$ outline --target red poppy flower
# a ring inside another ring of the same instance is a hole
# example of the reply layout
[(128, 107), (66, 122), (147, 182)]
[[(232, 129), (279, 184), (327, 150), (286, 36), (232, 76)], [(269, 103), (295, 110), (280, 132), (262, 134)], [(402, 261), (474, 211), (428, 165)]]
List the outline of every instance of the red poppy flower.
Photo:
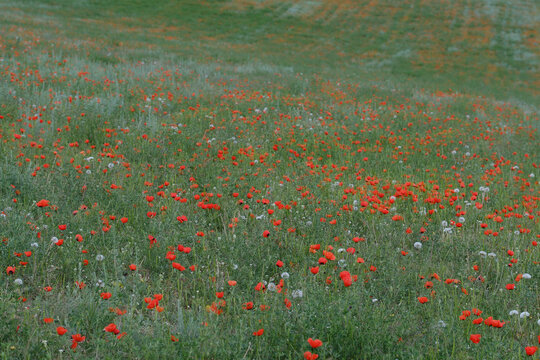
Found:
[(318, 354), (312, 353), (308, 351), (307, 350), (304, 354), (304, 359), (307, 360), (316, 360), (319, 356)]
[(264, 291), (265, 289), (265, 285), (261, 282), (260, 282), (256, 285), (255, 290), (258, 291), (262, 291), (260, 290)]
[(317, 274), (319, 271), (319, 267), (310, 267), (310, 272), (313, 274)]
[(113, 333), (118, 334), (119, 332), (119, 331), (114, 323), (111, 323), (105, 327), (104, 330), (104, 331)]
[(308, 342), (312, 348), (317, 348), (321, 346), (322, 346), (322, 341), (318, 339), (316, 339), (308, 338)]
[(538, 348), (537, 346), (528, 346), (530, 347), (525, 347), (526, 354), (529, 356), (531, 356), (535, 354)]
[(242, 308), (246, 310), (250, 310), (253, 309), (254, 305), (253, 302), (247, 302), (242, 305)]
[(122, 217), (120, 220), (121, 222), (125, 224), (126, 223), (128, 222), (128, 218), (126, 217)]
[(53, 318), (45, 318), (43, 319), (44, 323), (49, 324), (53, 322), (54, 321)]
[(76, 346), (77, 345), (73, 346), (73, 345), (77, 343), (85, 341), (85, 338), (87, 337), (80, 335), (82, 334), (76, 334), (72, 335), (73, 344), (72, 344), (72, 348), (75, 348)]
[(184, 267), (180, 264), (176, 262), (173, 262), (172, 265), (172, 267), (180, 271), (184, 271), (185, 269), (185, 267)]
[(58, 229), (61, 230), (61, 231), (66, 230), (67, 226), (68, 225), (62, 224), (60, 225), (58, 225)]
[(351, 274), (347, 271), (342, 271), (339, 275), (343, 282), (345, 287), (348, 287), (352, 285), (352, 279)]
[(281, 267), (285, 264), (280, 260), (279, 259), (276, 263), (277, 268), (278, 267)]
[(263, 233), (263, 237), (267, 238), (268, 236), (269, 238), (270, 232), (267, 230), (265, 230)]
[(35, 204), (39, 207), (45, 207), (49, 206), (50, 202), (47, 200), (43, 199), (39, 201)]
[(134, 264), (130, 264), (129, 267), (129, 268), (131, 271), (135, 271), (137, 268), (138, 267)]
[(264, 333), (264, 329), (262, 328), (258, 330), (254, 332), (253, 331), (253, 336), (262, 336)]
[(507, 284), (506, 287), (507, 290), (514, 290), (515, 288), (515, 284)]
[(56, 330), (58, 335), (62, 336), (63, 335), (67, 332), (67, 329), (63, 328), (65, 327), (59, 326)]
[(423, 304), (427, 302), (428, 302), (428, 298), (426, 297), (419, 297), (417, 298), (420, 303)]
[(109, 292), (102, 292), (100, 295), (101, 298), (105, 300), (107, 300), (111, 298), (112, 294)]
[(470, 335), (470, 340), (474, 343), (476, 344), (480, 342), (481, 336), (480, 334), (474, 334)]

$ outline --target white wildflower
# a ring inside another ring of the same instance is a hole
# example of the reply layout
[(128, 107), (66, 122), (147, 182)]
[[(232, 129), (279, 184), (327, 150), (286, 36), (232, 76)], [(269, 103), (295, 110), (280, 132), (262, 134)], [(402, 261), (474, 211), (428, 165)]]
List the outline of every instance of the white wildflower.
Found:
[(271, 282), (269, 284), (268, 282), (267, 289), (269, 291), (276, 291), (276, 287), (275, 283)]

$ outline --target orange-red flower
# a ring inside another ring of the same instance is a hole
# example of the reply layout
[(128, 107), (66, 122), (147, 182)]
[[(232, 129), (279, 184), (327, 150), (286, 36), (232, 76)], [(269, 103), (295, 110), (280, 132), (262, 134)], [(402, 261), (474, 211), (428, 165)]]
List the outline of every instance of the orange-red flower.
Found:
[(48, 200), (44, 199), (43, 199), (39, 201), (35, 204), (39, 207), (46, 207), (50, 205), (50, 202)]
[(480, 342), (481, 336), (480, 334), (471, 334), (470, 336), (470, 340), (474, 343), (476, 344)]
[(104, 330), (104, 331), (114, 333), (116, 335), (120, 332), (116, 325), (113, 323), (111, 323), (105, 327)]
[(339, 276), (343, 282), (345, 287), (348, 287), (352, 285), (352, 279), (351, 274), (347, 271), (342, 271)]
[(318, 339), (316, 339), (308, 338), (308, 342), (312, 348), (317, 348), (321, 346), (322, 346), (322, 341)]

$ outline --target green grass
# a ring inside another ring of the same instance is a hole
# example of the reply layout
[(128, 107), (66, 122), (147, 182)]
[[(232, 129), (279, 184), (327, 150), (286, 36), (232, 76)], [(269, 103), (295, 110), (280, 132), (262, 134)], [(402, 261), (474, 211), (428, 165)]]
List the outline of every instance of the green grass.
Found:
[[(539, 188), (538, 183), (538, 5), (532, 1), (365, 1), (230, 1), (113, 1), (4, 1), (0, 3), (0, 213), (0, 357), (5, 359), (74, 358), (300, 359), (310, 350), (322, 359), (527, 359), (525, 347), (538, 346), (539, 294), (538, 288)], [(503, 328), (471, 323), (479, 317), (505, 321)], [(339, 277), (343, 270), (355, 278), (348, 288)], [(483, 312), (460, 320), (460, 315), (475, 308)], [(146, 308), (156, 293), (162, 295), (156, 307)], [(307, 338), (320, 339), (323, 346), (312, 349)], [(70, 350), (74, 333), (86, 337)], [(119, 331), (116, 335), (103, 329), (113, 322)], [(478, 345), (469, 340), (470, 334), (482, 334)], [(50, 202), (45, 208), (35, 205), (44, 198)], [(170, 262), (180, 263), (186, 270), (175, 270)], [(68, 331), (63, 336), (55, 331), (60, 325)], [(192, 248), (190, 253), (179, 251), (179, 245)], [(529, 316), (509, 315), (512, 309)], [(254, 290), (261, 282), (267, 290)]]

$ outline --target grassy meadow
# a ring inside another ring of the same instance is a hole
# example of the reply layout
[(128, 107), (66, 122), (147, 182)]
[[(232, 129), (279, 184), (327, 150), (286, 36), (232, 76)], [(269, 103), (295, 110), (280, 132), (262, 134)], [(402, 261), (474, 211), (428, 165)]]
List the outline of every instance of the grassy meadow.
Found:
[(539, 184), (540, 12), (536, 0), (467, 0), (327, 0), (225, 0), (207, 1), (0, 0), (0, 339), (0, 359), (539, 359), (540, 327), (539, 250), (540, 188)]

